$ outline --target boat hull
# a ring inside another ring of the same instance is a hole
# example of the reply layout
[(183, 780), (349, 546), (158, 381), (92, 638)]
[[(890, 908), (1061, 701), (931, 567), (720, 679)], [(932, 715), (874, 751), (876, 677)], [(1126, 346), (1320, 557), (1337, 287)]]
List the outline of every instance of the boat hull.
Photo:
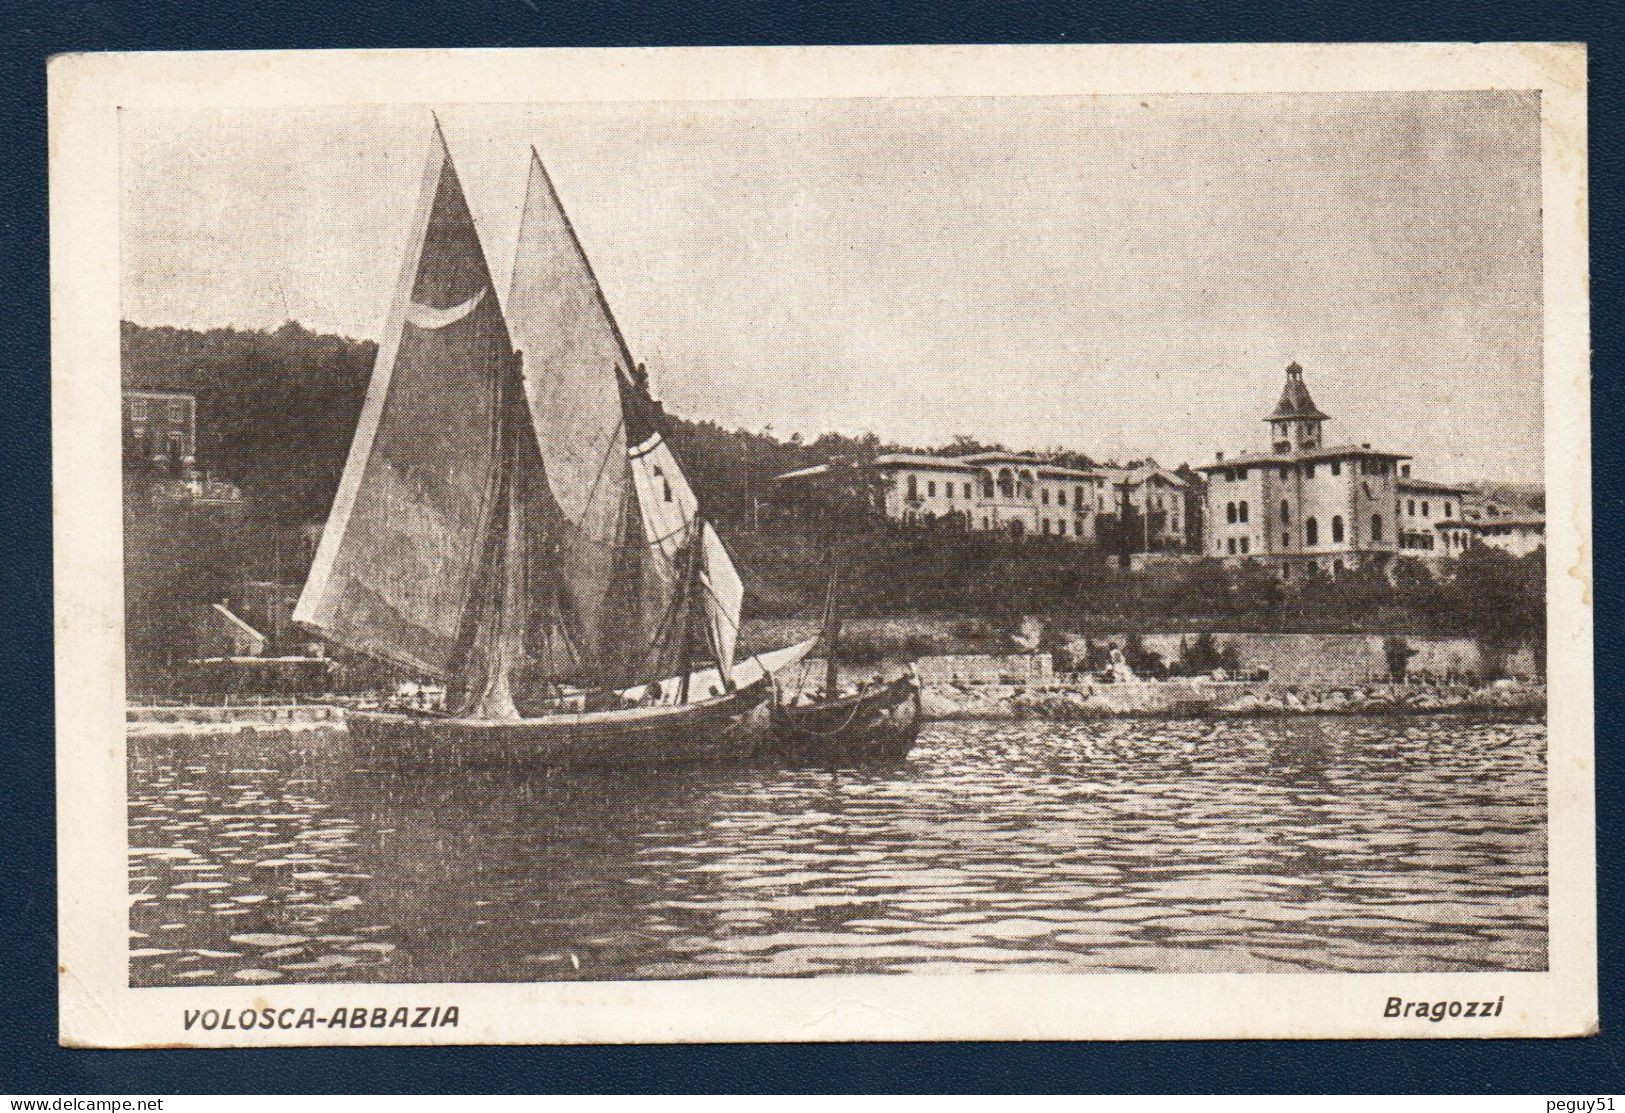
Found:
[(772, 709), (772, 750), (774, 757), (786, 763), (831, 766), (844, 766), (896, 762), (906, 758), (918, 736), (922, 715), (921, 692), (918, 677), (912, 673), (884, 685), (855, 695), (803, 705), (775, 704)]
[(681, 706), (657, 706), (556, 714), (515, 720), (490, 720), (379, 711), (355, 711), (347, 715), (347, 729), (354, 745), (365, 754), (394, 766), (453, 767), (605, 768), (610, 769), (671, 765), (748, 763), (762, 758), (771, 734), (771, 681), (766, 678), (725, 696)]

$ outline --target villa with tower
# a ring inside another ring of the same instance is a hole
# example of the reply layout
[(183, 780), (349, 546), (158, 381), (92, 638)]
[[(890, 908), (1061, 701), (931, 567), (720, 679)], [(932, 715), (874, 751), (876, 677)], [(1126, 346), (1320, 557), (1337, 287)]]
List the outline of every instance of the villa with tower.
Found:
[(1428, 558), (1458, 554), (1448, 550), (1449, 526), (1460, 521), (1470, 490), (1410, 478), (1409, 454), (1376, 448), (1369, 443), (1326, 444), (1323, 429), (1330, 417), (1313, 402), (1300, 365), (1293, 361), (1286, 369), (1286, 380), (1277, 405), (1265, 419), (1270, 429), (1270, 448), (1226, 458), (1223, 453), (1200, 469), (1208, 475), (1206, 555), (1228, 559), (1256, 558), (1278, 566), (1286, 576), (1319, 571), (1334, 575), (1357, 566), (1389, 563), (1399, 554)]

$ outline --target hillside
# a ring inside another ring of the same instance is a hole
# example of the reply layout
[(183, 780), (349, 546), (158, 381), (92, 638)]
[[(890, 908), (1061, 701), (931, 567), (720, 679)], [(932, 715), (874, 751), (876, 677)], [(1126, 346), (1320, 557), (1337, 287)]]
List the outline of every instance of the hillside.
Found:
[[(1086, 628), (1475, 632), (1500, 639), (1542, 633), (1543, 551), (1518, 561), (1499, 552), (1471, 552), (1455, 575), (1440, 578), (1416, 561), (1402, 561), (1393, 583), (1379, 573), (1285, 584), (1255, 563), (1227, 569), (1216, 561), (1125, 573), (1097, 551), (1064, 541), (900, 527), (848, 504), (831, 521), (807, 522), (752, 515), (753, 499), (770, 492), (774, 474), (839, 458), (862, 461), (910, 447), (830, 433), (809, 441), (735, 430), (667, 414), (667, 432), (709, 514), (722, 525), (747, 579), (749, 614), (766, 618), (804, 617), (818, 611), (832, 559), (841, 561), (844, 605), (853, 615), (956, 614), (1009, 625), (1025, 614), (1063, 615)], [(199, 462), (251, 495), (247, 520), (230, 527), (230, 553), (189, 565), (196, 574), (165, 578), (163, 590), (137, 592), (143, 608), (160, 609), (171, 591), (178, 607), (219, 598), (233, 580), (267, 575), (268, 549), (328, 513), (377, 351), (374, 343), (312, 333), (291, 321), (273, 332), (221, 329), (200, 332), (125, 324), (122, 337), (125, 385), (187, 391), (199, 397)], [(1534, 506), (1539, 492), (1495, 490), (1509, 505)], [(997, 448), (963, 436), (944, 449)], [(212, 552), (219, 538), (213, 534), (191, 547)], [(165, 557), (146, 563), (159, 570), (176, 567)], [(141, 545), (140, 532), (127, 535), (127, 547)], [(1089, 457), (1073, 452), (1071, 462), (1088, 465)], [(153, 531), (167, 536), (185, 523)]]

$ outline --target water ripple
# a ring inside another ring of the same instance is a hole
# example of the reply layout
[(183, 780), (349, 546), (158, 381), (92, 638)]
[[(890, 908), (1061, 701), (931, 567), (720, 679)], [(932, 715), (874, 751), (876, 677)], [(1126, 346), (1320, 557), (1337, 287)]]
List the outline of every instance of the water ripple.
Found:
[(360, 769), (341, 734), (131, 742), (129, 867), (132, 984), (158, 985), (296, 981), (478, 981), (994, 971), (1413, 971), (1543, 969), (1546, 961), (1545, 726), (1444, 717), (1400, 720), (1309, 718), (1239, 722), (934, 724), (907, 763), (892, 770), (563, 775), (394, 774)]

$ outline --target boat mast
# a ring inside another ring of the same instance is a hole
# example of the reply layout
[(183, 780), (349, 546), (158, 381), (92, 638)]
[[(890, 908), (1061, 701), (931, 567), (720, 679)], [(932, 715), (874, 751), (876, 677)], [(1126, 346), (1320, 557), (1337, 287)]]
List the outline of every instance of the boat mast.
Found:
[(840, 569), (839, 562), (833, 562), (827, 590), (821, 636), (825, 658), (825, 698), (833, 698), (838, 690), (838, 676), (837, 653), (841, 631), (841, 617), (836, 603), (837, 587)]
[(689, 548), (680, 600), (682, 615), (678, 662), (679, 688), (679, 704), (686, 705), (689, 700), (691, 677), (691, 647), (692, 619), (696, 601), (701, 557), (700, 547), (702, 540), (700, 519), (696, 518), (696, 526)]

